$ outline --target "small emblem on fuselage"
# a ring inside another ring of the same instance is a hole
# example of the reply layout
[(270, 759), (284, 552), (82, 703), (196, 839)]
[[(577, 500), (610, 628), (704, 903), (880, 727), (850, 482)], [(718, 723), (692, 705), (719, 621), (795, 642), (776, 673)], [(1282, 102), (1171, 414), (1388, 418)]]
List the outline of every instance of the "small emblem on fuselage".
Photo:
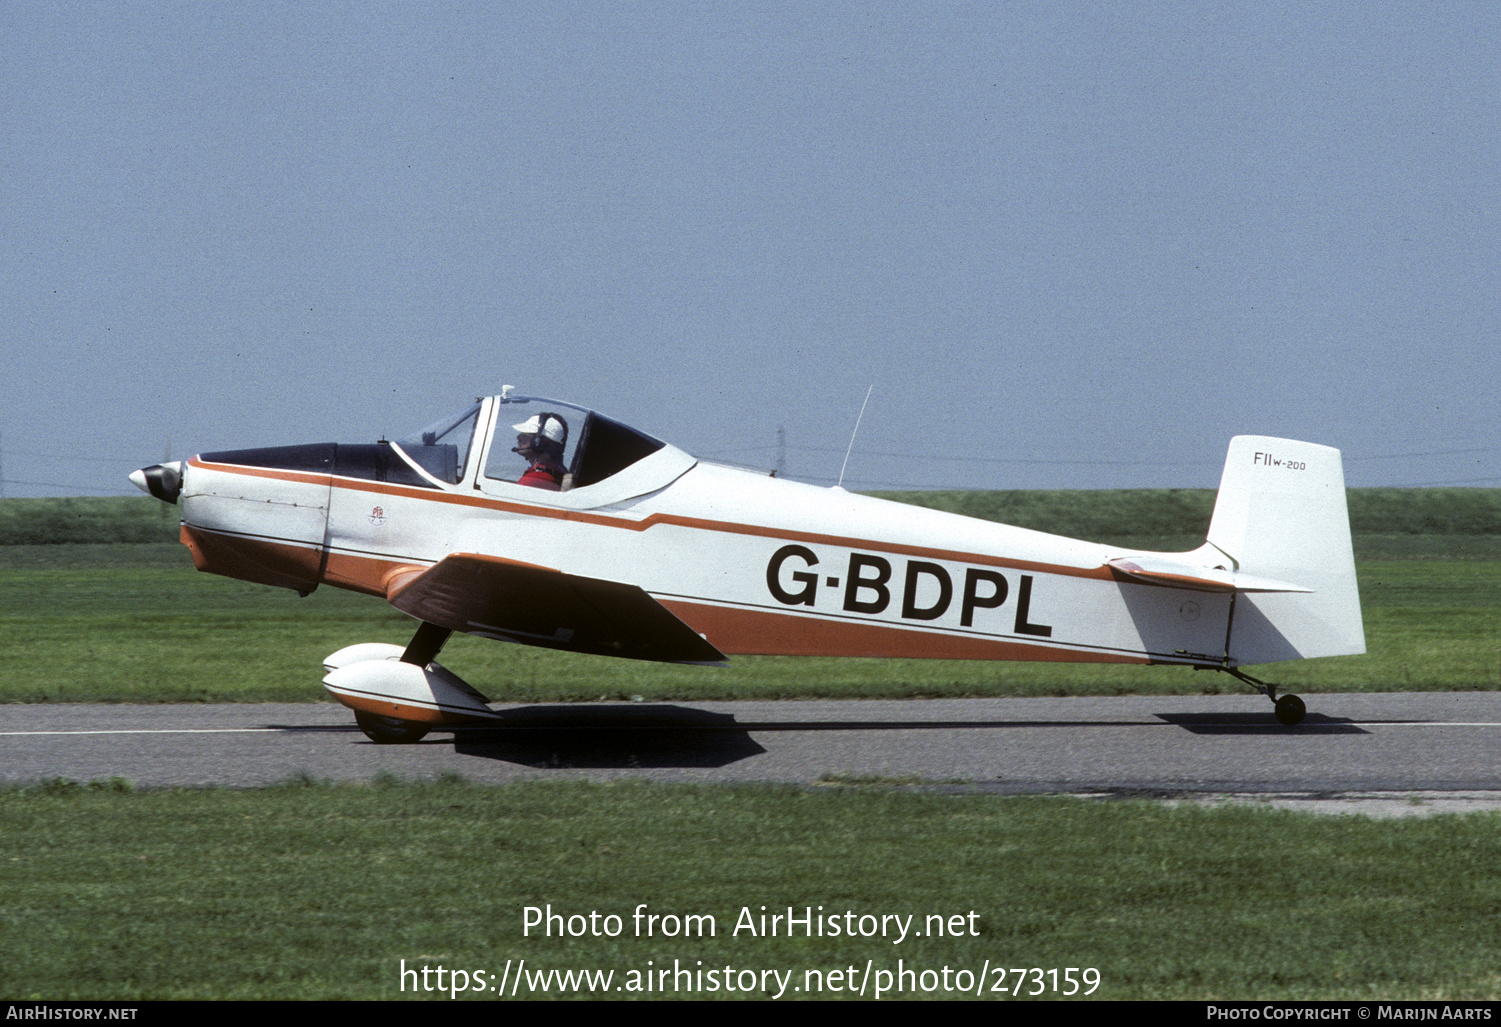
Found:
[(374, 526), (379, 526), (384, 524), (386, 520), (385, 512), (381, 506), (375, 506), (367, 516), (367, 520)]

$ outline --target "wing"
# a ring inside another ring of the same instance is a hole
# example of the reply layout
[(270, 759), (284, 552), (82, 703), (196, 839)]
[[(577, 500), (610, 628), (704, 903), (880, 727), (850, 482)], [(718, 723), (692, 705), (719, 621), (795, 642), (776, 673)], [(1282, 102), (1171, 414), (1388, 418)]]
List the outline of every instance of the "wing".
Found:
[(394, 607), (421, 620), (461, 632), (561, 650), (665, 662), (719, 663), (727, 657), (636, 585), (584, 577), (502, 558), (462, 552), (448, 556), (430, 568), (398, 572), (388, 581), (387, 598)]

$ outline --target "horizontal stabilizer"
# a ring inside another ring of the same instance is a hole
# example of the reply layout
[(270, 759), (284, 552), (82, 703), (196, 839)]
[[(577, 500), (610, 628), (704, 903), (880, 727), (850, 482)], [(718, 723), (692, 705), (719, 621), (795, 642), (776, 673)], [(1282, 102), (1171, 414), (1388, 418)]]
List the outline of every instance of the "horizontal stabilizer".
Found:
[(422, 573), (394, 576), (386, 597), (395, 608), (424, 621), (461, 632), (560, 650), (665, 662), (719, 663), (727, 657), (643, 590), (633, 585), (567, 574), (560, 571), (496, 557), (467, 553), (450, 555)]
[(1215, 592), (1262, 592), (1309, 593), (1314, 589), (1282, 581), (1246, 574), (1219, 567), (1197, 565), (1155, 556), (1133, 556), (1110, 560), (1108, 564), (1118, 578), (1152, 585)]

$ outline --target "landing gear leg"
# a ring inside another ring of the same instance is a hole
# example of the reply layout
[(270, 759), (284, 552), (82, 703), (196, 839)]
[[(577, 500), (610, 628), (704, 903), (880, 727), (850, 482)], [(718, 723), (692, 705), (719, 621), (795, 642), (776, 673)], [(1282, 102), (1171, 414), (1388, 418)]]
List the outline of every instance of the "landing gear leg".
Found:
[(1236, 668), (1220, 666), (1215, 668), (1230, 674), (1266, 695), (1274, 704), (1274, 710), (1277, 720), (1284, 725), (1293, 726), (1302, 722), (1306, 714), (1305, 702), (1297, 695), (1289, 694), (1278, 697), (1277, 692), (1277, 685), (1259, 680)]
[(435, 659), (451, 635), (453, 630), (423, 621), (402, 656), (402, 662), (424, 667)]

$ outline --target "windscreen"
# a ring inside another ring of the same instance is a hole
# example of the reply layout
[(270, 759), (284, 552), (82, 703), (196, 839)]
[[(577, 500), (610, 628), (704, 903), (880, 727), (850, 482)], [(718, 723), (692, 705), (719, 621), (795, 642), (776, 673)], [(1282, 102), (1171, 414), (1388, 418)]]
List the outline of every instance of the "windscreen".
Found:
[(462, 480), (481, 404), (477, 402), (460, 413), (439, 419), (415, 433), (401, 438), (395, 443), (407, 456), (440, 481), (455, 485)]

